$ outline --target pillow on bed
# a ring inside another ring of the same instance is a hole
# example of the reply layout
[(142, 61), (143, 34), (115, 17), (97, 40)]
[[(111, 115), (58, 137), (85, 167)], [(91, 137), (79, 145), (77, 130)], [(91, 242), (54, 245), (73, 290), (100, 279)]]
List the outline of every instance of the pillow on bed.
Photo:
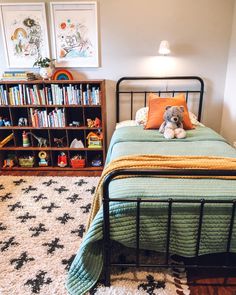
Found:
[(184, 94), (181, 94), (173, 98), (169, 97), (164, 98), (160, 97), (155, 94), (150, 94), (149, 97), (149, 106), (147, 122), (145, 129), (158, 129), (162, 123), (163, 121), (163, 117), (165, 110), (166, 106), (170, 105), (171, 106), (184, 106), (183, 122), (183, 126), (185, 130), (193, 129), (194, 128), (190, 120), (190, 119), (186, 102)]
[(135, 120), (137, 125), (146, 125), (147, 121), (148, 109), (148, 107), (143, 107), (138, 110), (137, 111), (135, 116)]
[(193, 113), (189, 111), (189, 115), (191, 122), (193, 125), (196, 125), (204, 127), (206, 126), (197, 120), (197, 116)]
[(122, 121), (116, 124), (116, 129), (118, 129), (124, 127), (137, 126), (138, 124), (134, 121), (136, 120), (124, 120), (126, 121)]

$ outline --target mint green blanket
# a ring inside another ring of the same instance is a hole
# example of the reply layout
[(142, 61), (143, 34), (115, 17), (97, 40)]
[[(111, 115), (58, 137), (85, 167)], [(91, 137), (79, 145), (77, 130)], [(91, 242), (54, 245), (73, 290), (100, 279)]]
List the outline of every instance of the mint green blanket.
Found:
[[(187, 138), (183, 140), (176, 140), (166, 141), (157, 131), (151, 130), (145, 131), (138, 127), (124, 127), (115, 132), (111, 141), (107, 159), (107, 163), (118, 156), (133, 154), (155, 153), (164, 154), (189, 155), (209, 155), (229, 157), (236, 157), (236, 151), (226, 143), (222, 137), (208, 128), (199, 128), (187, 132)], [(236, 194), (236, 181), (215, 179), (180, 179), (148, 178), (134, 178), (130, 179), (120, 179), (112, 181), (109, 191), (112, 197), (135, 198), (140, 197), (144, 198), (149, 197), (161, 199), (175, 198), (212, 199), (232, 199)], [(103, 267), (102, 256), (102, 237), (103, 213), (101, 208), (86, 234), (74, 261), (71, 266), (68, 277), (67, 288), (71, 295), (83, 295), (95, 284), (99, 277)], [(188, 257), (194, 256), (195, 252), (199, 212), (199, 206), (193, 205), (174, 205), (172, 223), (170, 252)], [(230, 206), (207, 205), (205, 209), (200, 248), (200, 254), (224, 252), (226, 248), (227, 235), (230, 219)], [(167, 216), (167, 206), (163, 204), (149, 203), (141, 205), (140, 234), (140, 248), (164, 252), (166, 240)], [(111, 230), (111, 239), (119, 242), (129, 247), (135, 247), (136, 224), (134, 216), (136, 207), (134, 203), (121, 203), (113, 202), (110, 206)], [(231, 251), (236, 252), (236, 230), (233, 230), (233, 235), (231, 247)]]

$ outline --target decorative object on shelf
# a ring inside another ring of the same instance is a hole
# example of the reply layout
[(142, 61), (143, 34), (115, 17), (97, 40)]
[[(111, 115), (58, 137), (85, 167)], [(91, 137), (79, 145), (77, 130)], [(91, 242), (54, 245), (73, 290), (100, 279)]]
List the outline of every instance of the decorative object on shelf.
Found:
[(11, 134), (4, 138), (0, 143), (0, 148), (1, 148), (14, 138), (14, 134), (12, 132)]
[(72, 75), (69, 71), (64, 69), (59, 69), (61, 70), (56, 70), (53, 75), (52, 78), (52, 80), (73, 80), (73, 76)]
[(37, 59), (33, 65), (34, 66), (38, 66), (40, 69), (39, 73), (42, 78), (45, 79), (50, 79), (52, 77), (53, 73), (54, 66), (53, 63), (55, 59), (51, 59), (47, 57), (42, 58), (41, 56), (39, 59)]
[(83, 159), (81, 155), (76, 155), (72, 158), (71, 159), (71, 166), (74, 168), (81, 168), (85, 167), (85, 159)]
[(63, 152), (61, 152), (58, 156), (58, 166), (63, 168), (64, 167), (68, 166), (67, 165), (67, 157), (65, 153)]
[(9, 119), (8, 118), (4, 118), (6, 119), (3, 119), (3, 122), (5, 127), (10, 126), (11, 126), (11, 123)]
[(37, 136), (31, 132), (26, 133), (29, 134), (31, 134), (38, 142), (38, 146), (41, 147), (47, 147), (48, 145), (48, 140), (45, 138)]
[(55, 143), (58, 148), (63, 147), (64, 147), (64, 140), (66, 137), (65, 136), (61, 138), (53, 138), (54, 143)]
[(27, 156), (23, 156), (18, 158), (19, 164), (22, 167), (33, 167), (34, 165), (34, 156), (29, 155)]
[(77, 139), (76, 137), (75, 139), (73, 139), (70, 145), (70, 148), (84, 148), (84, 145), (82, 141)]
[(4, 122), (3, 117), (0, 117), (0, 127), (3, 127), (4, 126)]
[(28, 126), (28, 122), (27, 118), (23, 117), (20, 117), (18, 121), (18, 126)]
[(28, 133), (27, 133), (24, 131), (23, 130), (22, 137), (23, 147), (29, 147), (30, 145), (29, 136), (28, 138)]
[(89, 118), (87, 120), (87, 126), (90, 128), (100, 128), (102, 127), (101, 120), (97, 117), (96, 116), (95, 120), (93, 120)]
[(53, 38), (53, 52), (56, 59), (56, 67), (99, 67), (98, 56), (98, 39), (97, 16), (97, 5), (96, 1), (82, 1), (84, 2), (57, 3), (59, 2), (51, 3), (51, 14)]
[(38, 156), (40, 160), (38, 164), (40, 167), (47, 166), (48, 166), (48, 157), (47, 152), (43, 151), (40, 151), (38, 154)]
[(69, 126), (74, 127), (79, 127), (80, 126), (80, 122), (78, 121), (71, 121), (73, 122), (69, 124)]
[(93, 133), (95, 132), (90, 132), (87, 136), (88, 144), (88, 148), (102, 148), (102, 142), (103, 136), (101, 132)]
[(101, 155), (97, 155), (91, 162), (91, 165), (94, 167), (101, 167), (102, 166), (102, 162)]
[(15, 154), (8, 154), (6, 159), (4, 159), (3, 168), (8, 168), (6, 167), (12, 168), (15, 164), (16, 158)]
[(1, 22), (2, 32), (7, 61), (7, 66), (10, 68), (31, 68), (34, 61), (40, 56), (48, 56), (49, 54), (48, 40), (45, 7), (45, 3), (5, 3), (1, 5)]

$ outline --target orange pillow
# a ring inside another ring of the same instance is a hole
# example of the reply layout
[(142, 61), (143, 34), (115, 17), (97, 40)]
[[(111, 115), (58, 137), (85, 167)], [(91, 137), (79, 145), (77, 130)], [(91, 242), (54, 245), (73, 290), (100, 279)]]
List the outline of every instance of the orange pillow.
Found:
[(148, 96), (149, 102), (149, 108), (148, 112), (147, 123), (145, 127), (145, 129), (158, 129), (163, 122), (164, 120), (163, 118), (165, 110), (167, 105), (174, 106), (182, 106), (184, 107), (183, 120), (183, 128), (186, 130), (193, 129), (193, 126), (190, 120), (187, 105), (184, 94), (181, 94), (175, 97), (171, 98), (172, 97), (162, 98), (152, 93)]

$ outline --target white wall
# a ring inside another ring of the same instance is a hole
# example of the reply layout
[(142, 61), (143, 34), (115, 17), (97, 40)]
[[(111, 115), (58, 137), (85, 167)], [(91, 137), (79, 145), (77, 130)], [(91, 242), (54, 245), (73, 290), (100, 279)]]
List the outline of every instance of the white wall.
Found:
[[(96, 78), (102, 78), (107, 79), (107, 99), (108, 133), (110, 138), (115, 122), (115, 83), (118, 78), (124, 75), (198, 75), (204, 78), (206, 83), (206, 91), (203, 116), (203, 122), (219, 132), (222, 112), (225, 79), (234, 0), (132, 0), (98, 0), (101, 54), (101, 67), (92, 69), (72, 69), (79, 72), (75, 77)], [(157, 56), (158, 45), (163, 38), (169, 40), (172, 48), (172, 54), (165, 66)], [(5, 69), (4, 54), (0, 59), (0, 69)], [(2, 39), (0, 39), (0, 52), (3, 52)], [(49, 7), (49, 0), (46, 0), (47, 8)]]
[(234, 15), (232, 28), (232, 32), (230, 44), (229, 56), (228, 61), (228, 65), (226, 79), (225, 93), (224, 100), (223, 114), (222, 118), (221, 131), (222, 135), (228, 139), (231, 144), (234, 141), (236, 141), (236, 5), (235, 3), (234, 11)]

